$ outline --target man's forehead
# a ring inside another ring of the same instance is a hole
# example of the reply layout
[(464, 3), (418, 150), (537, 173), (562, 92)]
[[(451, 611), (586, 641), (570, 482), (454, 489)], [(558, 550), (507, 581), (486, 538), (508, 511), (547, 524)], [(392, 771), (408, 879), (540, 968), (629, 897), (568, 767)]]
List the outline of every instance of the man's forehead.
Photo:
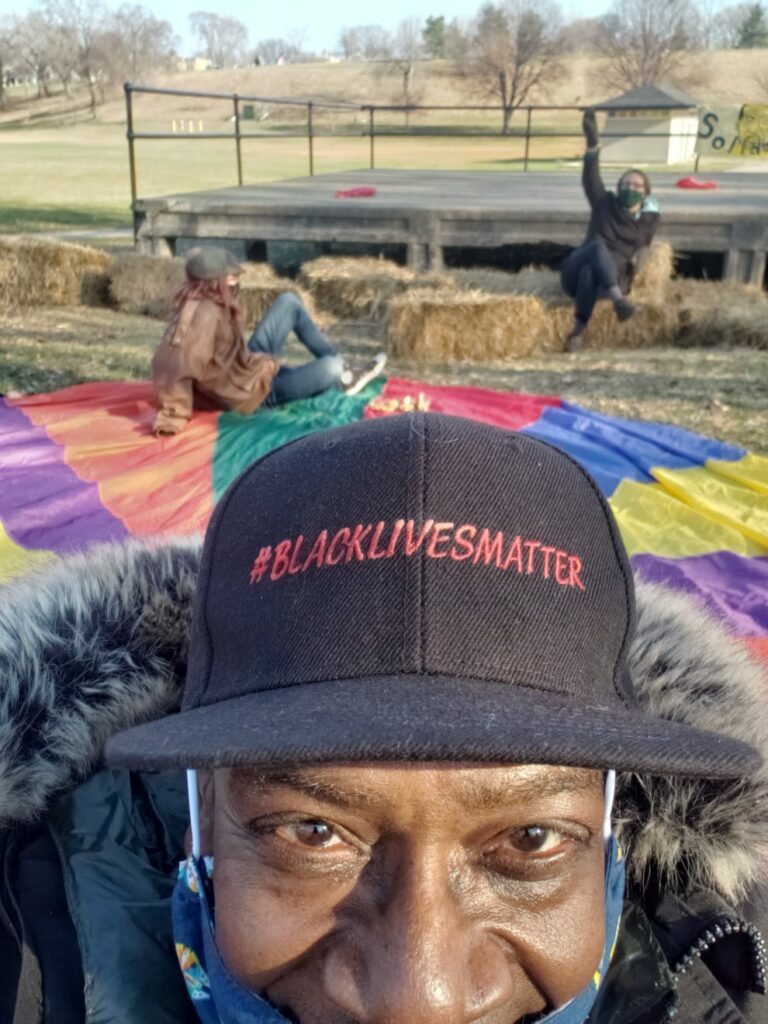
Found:
[(228, 774), (230, 784), (241, 796), (267, 789), (289, 788), (316, 799), (343, 805), (361, 804), (395, 789), (423, 789), (425, 782), (468, 806), (480, 809), (589, 789), (602, 788), (602, 773), (597, 770), (562, 766), (447, 763), (338, 764), (258, 766), (231, 769)]

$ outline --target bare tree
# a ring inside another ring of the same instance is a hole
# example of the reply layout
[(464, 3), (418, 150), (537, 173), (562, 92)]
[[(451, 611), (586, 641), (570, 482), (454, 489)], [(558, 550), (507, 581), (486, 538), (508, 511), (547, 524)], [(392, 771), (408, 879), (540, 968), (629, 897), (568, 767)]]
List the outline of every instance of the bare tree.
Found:
[(112, 30), (115, 34), (117, 46), (114, 60), (120, 65), (114, 69), (117, 77), (134, 81), (142, 75), (166, 69), (171, 66), (173, 56), (178, 44), (170, 22), (157, 18), (146, 8), (137, 4), (124, 3), (118, 8), (113, 17)]
[(480, 10), (475, 23), (469, 54), (460, 67), (460, 71), (473, 82), (478, 91), (497, 100), (502, 108), (502, 133), (508, 134), (512, 113), (527, 100), (535, 89), (545, 88), (563, 75), (563, 65), (559, 59), (564, 43), (561, 27), (561, 12), (554, 0), (542, 0), (534, 5), (534, 0), (507, 0), (502, 4), (487, 3)]
[(258, 57), (261, 64), (277, 64), (286, 60), (290, 45), (286, 39), (282, 38), (267, 38), (259, 41), (255, 46), (254, 53)]
[(47, 0), (44, 12), (51, 29), (59, 33), (62, 40), (67, 40), (72, 49), (72, 55), (79, 77), (86, 85), (89, 91), (91, 111), (94, 117), (97, 105), (103, 100), (105, 79), (104, 54), (103, 43), (108, 21), (108, 12), (100, 0)]
[[(385, 69), (399, 74), (400, 84), (400, 94), (403, 105), (408, 108), (416, 101), (416, 67), (423, 54), (422, 22), (415, 17), (401, 21), (391, 38), (383, 57)], [(408, 126), (410, 119), (410, 111), (406, 108), (405, 121)]]
[(50, 95), (47, 82), (50, 65), (49, 27), (43, 14), (38, 11), (32, 11), (15, 24), (15, 47), (17, 58), (27, 71), (37, 86), (38, 98)]
[(459, 67), (464, 67), (468, 59), (472, 45), (472, 37), (470, 29), (466, 23), (454, 18), (445, 27), (445, 56)]
[(48, 23), (46, 34), (46, 49), (47, 57), (52, 74), (62, 85), (66, 96), (69, 97), (71, 84), (78, 74), (79, 64), (79, 58), (76, 34), (72, 26)]
[(745, 2), (729, 5), (714, 12), (707, 21), (705, 41), (708, 47), (722, 49), (733, 49), (737, 47), (742, 26), (749, 13), (752, 4)]
[(286, 38), (270, 38), (258, 41), (254, 49), (254, 54), (260, 64), (296, 63), (312, 59), (311, 55), (304, 50), (304, 40), (306, 36), (306, 30), (295, 30)]
[(342, 28), (338, 42), (346, 58), (361, 58), (367, 60), (373, 60), (381, 58), (387, 51), (390, 44), (389, 33), (381, 25), (361, 25)]
[(288, 31), (286, 38), (288, 45), (289, 60), (293, 63), (311, 60), (314, 55), (306, 48), (306, 41), (308, 30), (306, 27), (294, 27)]
[(586, 54), (593, 55), (599, 52), (600, 19), (592, 17), (582, 17), (570, 21), (563, 30), (564, 52), (575, 54)]
[(8, 71), (16, 58), (15, 39), (15, 24), (8, 18), (1, 18), (0, 23), (0, 111), (6, 108), (5, 84)]
[(693, 28), (696, 24), (696, 17), (690, 0), (614, 0), (613, 6), (602, 20), (600, 32), (600, 49), (608, 61), (599, 71), (600, 82), (603, 86), (622, 90), (665, 83), (686, 84), (686, 78), (680, 60), (681, 51), (690, 50), (696, 44)]
[(246, 26), (238, 19), (211, 12), (198, 11), (189, 16), (190, 29), (199, 39), (206, 56), (216, 67), (232, 66), (242, 62), (247, 49), (248, 35)]

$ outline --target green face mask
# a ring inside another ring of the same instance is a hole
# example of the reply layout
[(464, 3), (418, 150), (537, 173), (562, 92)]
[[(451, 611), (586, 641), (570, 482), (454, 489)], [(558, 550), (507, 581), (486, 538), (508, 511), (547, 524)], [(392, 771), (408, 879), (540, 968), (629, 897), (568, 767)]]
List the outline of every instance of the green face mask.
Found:
[(619, 203), (623, 208), (628, 209), (642, 203), (645, 197), (643, 192), (638, 190), (623, 187), (618, 190)]

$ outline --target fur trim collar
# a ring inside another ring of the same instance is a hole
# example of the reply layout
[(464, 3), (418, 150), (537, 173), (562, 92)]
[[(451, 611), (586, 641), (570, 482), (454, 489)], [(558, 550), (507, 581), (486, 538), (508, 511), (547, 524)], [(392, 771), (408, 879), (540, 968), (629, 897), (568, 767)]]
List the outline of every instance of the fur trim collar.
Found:
[[(83, 780), (98, 762), (106, 739), (120, 730), (163, 715), (178, 706), (186, 668), (188, 628), (200, 554), (199, 540), (101, 546), (61, 562), (3, 590), (0, 630), (0, 824), (25, 823), (42, 816), (52, 797)], [(739, 902), (752, 885), (768, 881), (768, 763), (751, 778), (732, 781), (711, 781), (629, 774), (619, 776), (616, 811), (619, 833), (628, 853), (629, 876), (638, 883), (652, 875), (680, 894), (699, 888), (716, 891), (730, 903)], [(638, 626), (630, 664), (641, 704), (661, 716), (733, 735), (758, 747), (768, 762), (768, 724), (766, 720), (766, 680), (759, 665), (689, 598), (653, 585), (637, 582)]]

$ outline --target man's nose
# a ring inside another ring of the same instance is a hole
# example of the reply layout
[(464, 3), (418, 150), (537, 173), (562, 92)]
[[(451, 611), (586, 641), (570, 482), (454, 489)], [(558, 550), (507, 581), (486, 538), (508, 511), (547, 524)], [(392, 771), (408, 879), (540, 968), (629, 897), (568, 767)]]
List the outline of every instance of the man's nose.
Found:
[(508, 1002), (513, 990), (510, 966), (501, 944), (469, 911), (465, 897), (458, 898), (450, 883), (450, 870), (440, 854), (425, 854), (407, 864), (401, 863), (386, 895), (367, 905), (349, 931), (342, 926), (336, 943), (329, 948), (324, 965), (324, 986), (327, 997), (348, 1015), (364, 1024), (469, 1024)]

